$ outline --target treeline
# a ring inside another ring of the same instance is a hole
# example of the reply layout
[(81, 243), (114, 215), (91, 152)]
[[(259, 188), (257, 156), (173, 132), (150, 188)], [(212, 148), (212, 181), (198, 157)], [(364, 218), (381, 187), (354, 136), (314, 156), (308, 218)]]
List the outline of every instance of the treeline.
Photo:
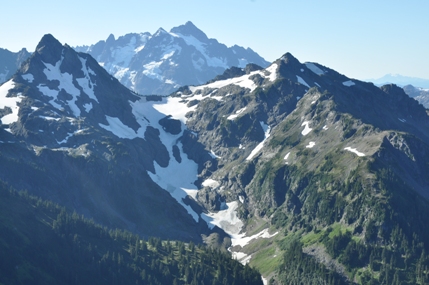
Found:
[(248, 266), (243, 266), (228, 255), (201, 245), (188, 244), (178, 241), (163, 241), (157, 238), (143, 239), (139, 236), (130, 232), (117, 229), (113, 230), (100, 226), (93, 221), (75, 213), (70, 214), (63, 208), (52, 202), (42, 200), (27, 193), (8, 189), (7, 185), (0, 184), (0, 284), (163, 284), (203, 284), (207, 285), (224, 284), (262, 284), (260, 273)]

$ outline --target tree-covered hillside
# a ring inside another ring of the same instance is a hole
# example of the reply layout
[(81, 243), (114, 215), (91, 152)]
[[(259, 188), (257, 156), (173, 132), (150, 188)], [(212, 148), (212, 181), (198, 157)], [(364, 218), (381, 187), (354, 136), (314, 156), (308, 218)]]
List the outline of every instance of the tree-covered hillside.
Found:
[(198, 245), (172, 241), (163, 241), (157, 238), (144, 239), (130, 232), (117, 229), (109, 230), (75, 213), (69, 214), (66, 209), (51, 202), (42, 200), (23, 192), (17, 192), (2, 184), (0, 188), (0, 284), (210, 284), (262, 284), (261, 277), (257, 271), (234, 260), (227, 254)]

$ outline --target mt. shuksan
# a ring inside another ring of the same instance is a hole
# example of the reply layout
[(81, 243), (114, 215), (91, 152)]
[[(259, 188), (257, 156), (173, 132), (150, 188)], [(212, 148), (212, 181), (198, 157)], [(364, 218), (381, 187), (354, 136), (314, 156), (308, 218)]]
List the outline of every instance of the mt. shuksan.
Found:
[(161, 28), (153, 36), (149, 33), (129, 34), (122, 36), (117, 39), (111, 34), (106, 41), (102, 41), (90, 46), (75, 47), (77, 51), (90, 53), (110, 74), (115, 76), (121, 83), (140, 94), (149, 95), (153, 94), (162, 95), (167, 95), (184, 85), (196, 85), (204, 83), (223, 73), (225, 69), (233, 66), (244, 67), (250, 62), (266, 68), (269, 63), (249, 48), (245, 49), (236, 45), (228, 47), (214, 39), (210, 39), (190, 21), (185, 24), (174, 28), (169, 32)]

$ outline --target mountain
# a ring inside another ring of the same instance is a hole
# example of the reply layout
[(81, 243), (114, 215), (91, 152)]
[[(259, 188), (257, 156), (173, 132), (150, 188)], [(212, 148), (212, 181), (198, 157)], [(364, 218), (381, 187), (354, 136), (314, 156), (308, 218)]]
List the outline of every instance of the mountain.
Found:
[[(304, 279), (306, 284), (327, 284), (335, 280), (336, 284), (354, 282), (362, 284), (413, 284), (429, 280), (422, 269), (426, 265), (429, 233), (425, 226), (428, 213), (429, 183), (428, 176), (429, 118), (425, 109), (395, 85), (378, 86), (349, 78), (317, 63), (301, 63), (290, 54), (286, 54), (267, 68), (252, 71), (230, 70), (219, 80), (200, 86), (183, 87), (172, 95), (183, 107), (194, 108), (187, 116), (186, 126), (195, 134), (195, 139), (206, 147), (217, 161), (217, 167), (204, 182), (196, 197), (208, 210), (209, 223), (221, 226), (231, 237), (233, 255), (244, 263), (248, 262), (276, 284), (300, 284)], [(300, 259), (292, 252), (302, 252)]]
[[(107, 226), (127, 229), (142, 235), (199, 242), (202, 234), (210, 232), (205, 224), (198, 224), (170, 194), (152, 181), (156, 166), (165, 167), (173, 160), (177, 164), (175, 156), (184, 155), (176, 141), (179, 135), (169, 133), (157, 122), (162, 119), (167, 124), (171, 121), (154, 108), (158, 98), (141, 98), (125, 87), (109, 74), (88, 54), (75, 52), (70, 46), (60, 44), (52, 35), (45, 35), (32, 55), (11, 79), (0, 86), (0, 113), (2, 125), (0, 132), (0, 179), (19, 190), (25, 190), (44, 199), (49, 199)], [(190, 164), (189, 160), (183, 156), (182, 162)], [(198, 177), (187, 177), (192, 182)]]
[(42, 39), (33, 55), (10, 80), (0, 86), (0, 117), (3, 125), (0, 131), (0, 180), (17, 189), (51, 200), (107, 226), (124, 228), (136, 233), (186, 241), (203, 242), (217, 248), (228, 249), (234, 258), (259, 270), (269, 284), (425, 284), (429, 282), (429, 231), (427, 226), (429, 214), (429, 116), (427, 110), (394, 84), (379, 87), (371, 83), (355, 80), (317, 63), (302, 63), (288, 52), (265, 68), (254, 64), (226, 69), (224, 73), (201, 85), (181, 87), (169, 96), (140, 96), (124, 87), (88, 54), (78, 53), (47, 35)]
[(377, 85), (383, 85), (392, 83), (402, 87), (406, 85), (411, 85), (416, 86), (422, 88), (429, 88), (429, 79), (425, 79), (412, 77), (409, 77), (397, 74), (389, 74), (377, 79), (370, 79), (366, 81), (372, 82)]
[(236, 45), (228, 47), (214, 39), (209, 38), (191, 22), (185, 23), (187, 24), (172, 28), (169, 33), (161, 28), (155, 34), (145, 33), (130, 33), (116, 39), (112, 34), (105, 40), (90, 46), (75, 47), (77, 51), (89, 53), (111, 74), (115, 76), (122, 84), (140, 94), (149, 95), (155, 94), (160, 95), (167, 95), (174, 91), (181, 86), (202, 84), (222, 73), (231, 66), (244, 67), (250, 62), (266, 68), (269, 63), (248, 47), (247, 49)]
[(428, 109), (429, 107), (429, 89), (427, 89), (415, 87), (412, 85), (407, 85), (403, 87), (405, 93), (416, 100), (420, 103), (426, 108)]
[(8, 50), (0, 48), (0, 84), (4, 82), (12, 76), (17, 70), (21, 65), (30, 55), (25, 48), (16, 53), (8, 51)]

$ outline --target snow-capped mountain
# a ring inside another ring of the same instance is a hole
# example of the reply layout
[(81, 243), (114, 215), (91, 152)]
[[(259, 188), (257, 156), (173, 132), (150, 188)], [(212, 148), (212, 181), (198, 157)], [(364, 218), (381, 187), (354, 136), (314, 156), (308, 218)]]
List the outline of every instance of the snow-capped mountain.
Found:
[[(42, 39), (33, 55), (10, 80), (0, 86), (0, 180), (18, 189), (51, 199), (107, 225), (119, 226), (143, 234), (204, 242), (228, 249), (236, 259), (260, 269), (265, 277), (273, 277), (278, 284), (288, 284), (289, 277), (309, 284), (337, 276), (340, 284), (353, 282), (391, 284), (394, 275), (410, 284), (423, 284), (429, 280), (418, 271), (427, 263), (429, 202), (429, 117), (426, 109), (393, 84), (380, 87), (348, 77), (317, 63), (302, 63), (288, 53), (265, 68), (252, 64), (226, 69), (224, 73), (201, 85), (183, 86), (169, 96), (140, 96), (123, 86), (88, 54), (78, 53), (47, 35)], [(309, 264), (308, 271), (294, 268), (298, 255)], [(171, 33), (160, 32), (170, 38)]]
[(122, 36), (117, 39), (111, 34), (106, 41), (102, 41), (90, 46), (75, 47), (77, 51), (90, 53), (110, 74), (115, 76), (121, 83), (140, 94), (148, 95), (152, 94), (161, 95), (167, 95), (174, 91), (181, 86), (202, 84), (222, 73), (231, 66), (244, 67), (250, 62), (266, 68), (269, 63), (249, 48), (246, 49), (236, 45), (228, 47), (214, 39), (210, 39), (190, 21), (185, 24), (174, 28), (168, 32), (161, 28), (152, 35), (146, 32), (141, 34), (133, 33)]
[(411, 85), (422, 88), (429, 88), (429, 79), (418, 78), (414, 77), (405, 76), (397, 74), (389, 74), (377, 79), (372, 79), (366, 80), (380, 86), (382, 85), (391, 84), (395, 84), (401, 87), (408, 85)]
[(8, 50), (0, 48), (0, 84), (4, 82), (12, 76), (26, 59), (30, 56), (30, 53), (25, 49), (23, 49), (16, 53), (8, 51)]
[[(61, 45), (52, 35), (45, 35), (28, 61), (26, 61), (12, 78), (0, 86), (0, 114), (1, 118), (0, 141), (1, 154), (0, 161), (0, 179), (20, 190), (26, 189), (31, 193), (57, 202), (110, 226), (124, 228), (146, 235), (154, 235), (169, 238), (200, 241), (202, 232), (210, 232), (206, 224), (198, 228), (198, 218), (189, 214), (194, 212), (183, 198), (197, 189), (193, 183), (197, 178), (197, 164), (189, 159), (183, 152), (180, 138), (186, 130), (182, 121), (175, 121), (165, 115), (162, 108), (165, 102), (157, 97), (140, 97), (122, 85), (93, 59), (90, 55), (77, 52), (67, 45)], [(165, 178), (164, 168), (183, 173), (178, 181), (173, 179), (165, 186), (157, 181)]]

